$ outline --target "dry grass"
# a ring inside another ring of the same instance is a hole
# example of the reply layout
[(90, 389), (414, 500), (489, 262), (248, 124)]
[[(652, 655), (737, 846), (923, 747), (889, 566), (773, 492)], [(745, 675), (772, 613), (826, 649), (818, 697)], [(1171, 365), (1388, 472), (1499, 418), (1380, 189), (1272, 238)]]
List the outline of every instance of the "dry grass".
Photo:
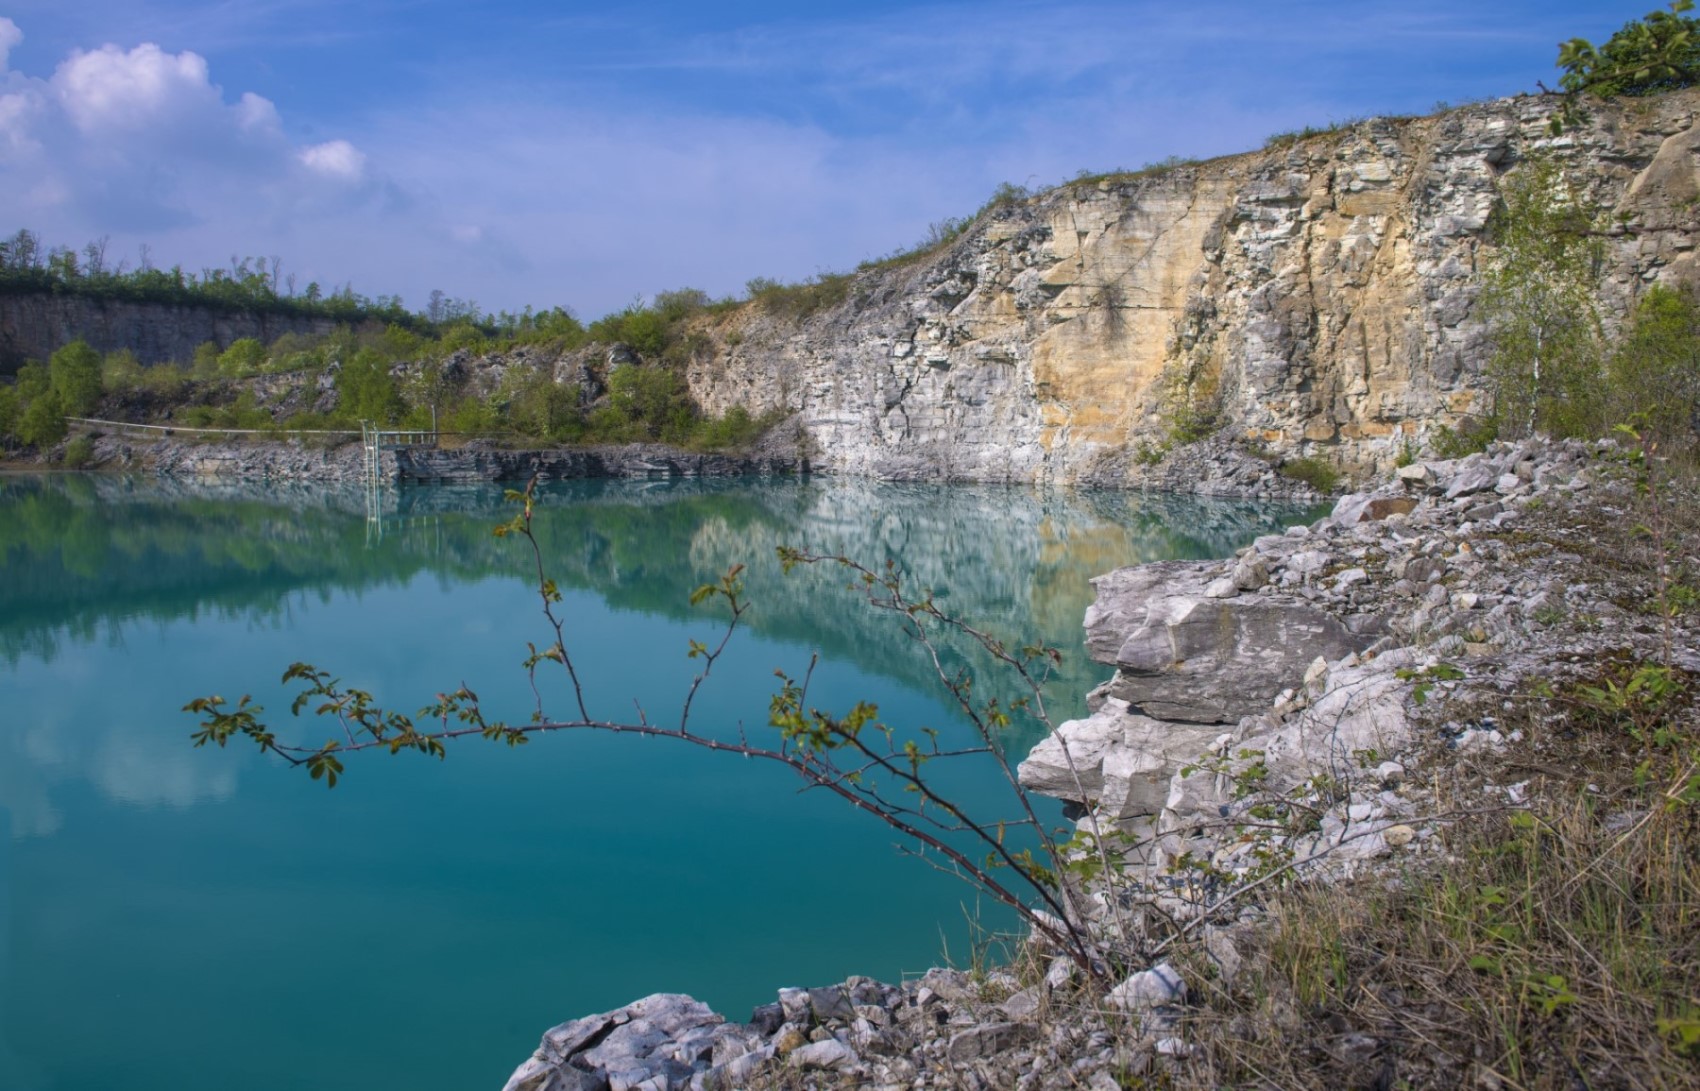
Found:
[(1700, 819), (1694, 806), (1618, 811), (1587, 792), (1567, 798), (1561, 789), (1526, 810), (1455, 826), (1447, 832), (1446, 866), (1352, 888), (1299, 891), (1278, 902), (1261, 945), (1232, 984), (1204, 977), (1202, 960), (1195, 960), (1194, 978), (1205, 981), (1202, 1005), (1191, 1018), (1188, 1036), (1201, 1047), (1190, 1063), (1172, 1073), (1174, 1087), (1383, 1088), (1658, 1088), (1700, 1086), (1700, 1050), (1683, 1046), (1682, 1027), (1700, 1029)]
[[(1428, 865), (1346, 887), (1298, 888), (1275, 899), (1240, 972), (1228, 982), (1199, 951), (1188, 952), (1189, 979), (1200, 983), (1186, 1034), (1198, 1046), (1191, 1058), (1136, 1086), (1187, 1088), (1437, 1088), (1575, 1089), (1700, 1087), (1700, 680), (1670, 660), (1685, 638), (1700, 532), (1700, 474), (1663, 465), (1652, 491), (1621, 486), (1599, 505), (1554, 511), (1538, 524), (1538, 545), (1579, 555), (1577, 573), (1640, 618), (1638, 647), (1616, 647), (1559, 658), (1510, 693), (1482, 692), (1448, 711), (1466, 719), (1492, 714), (1506, 731), (1521, 729), (1525, 743), (1491, 757), (1436, 756), (1436, 792), (1456, 801), (1481, 800), (1480, 816), (1439, 829), (1442, 851)], [(1553, 618), (1553, 626), (1587, 627), (1588, 617)]]

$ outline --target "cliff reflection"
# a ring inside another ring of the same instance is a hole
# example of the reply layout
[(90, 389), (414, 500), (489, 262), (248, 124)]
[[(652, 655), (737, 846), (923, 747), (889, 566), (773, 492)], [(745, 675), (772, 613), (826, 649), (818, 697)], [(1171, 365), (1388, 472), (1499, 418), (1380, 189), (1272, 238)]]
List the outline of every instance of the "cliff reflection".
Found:
[[(815, 479), (811, 481), (590, 481), (546, 485), (536, 521), (551, 573), (563, 587), (590, 589), (618, 607), (674, 617), (688, 616), (690, 590), (738, 563), (747, 564), (754, 630), (917, 683), (920, 664), (884, 618), (852, 607), (839, 574), (780, 575), (774, 549), (781, 544), (848, 556), (872, 567), (895, 564), (913, 588), (929, 588), (947, 609), (1015, 640), (1041, 639), (1071, 653), (1080, 647), (1080, 619), (1091, 598), (1090, 578), (1117, 566), (1158, 559), (1217, 556), (1304, 515), (1303, 510), (1181, 497), (1111, 493), (1037, 493), (1016, 488), (923, 486)], [(404, 582), (423, 572), (453, 582), (526, 572), (521, 548), (491, 536), (490, 527), (511, 513), (498, 486), (412, 487), (373, 493), (344, 488), (58, 476), (0, 479), (0, 656), (51, 659), (66, 642), (121, 639), (121, 623), (132, 619), (181, 620), (213, 615), (283, 623), (297, 591), (319, 598)], [(1098, 679), (1082, 654), (1067, 654), (1059, 692), (1070, 702)], [(515, 639), (522, 639), (533, 619), (517, 618)]]
[[(1065, 652), (1051, 688), (1052, 715), (1074, 715), (1105, 671), (1081, 654), (1081, 617), (1091, 599), (1090, 578), (1120, 565), (1176, 557), (1223, 556), (1247, 540), (1307, 515), (1296, 508), (1125, 493), (1036, 493), (1015, 488), (816, 481), (581, 481), (547, 485), (535, 520), (550, 571), (560, 586), (593, 591), (616, 607), (678, 619), (693, 615), (689, 592), (737, 564), (746, 565), (751, 629), (922, 688), (936, 683), (887, 613), (861, 609), (841, 572), (818, 569), (781, 576), (775, 546), (849, 556), (873, 568), (895, 564), (911, 591), (930, 590), (946, 609), (1016, 644), (1043, 640)], [(63, 647), (95, 641), (122, 642), (133, 620), (245, 619), (248, 624), (288, 625), (291, 610), (430, 573), (449, 583), (528, 574), (523, 548), (489, 533), (512, 510), (496, 486), (400, 488), (369, 494), (360, 488), (57, 477), (0, 480), (0, 657), (52, 660)], [(945, 650), (950, 668), (998, 679), (984, 653), (960, 641)], [(515, 645), (536, 634), (534, 617), (516, 617), (511, 634)]]

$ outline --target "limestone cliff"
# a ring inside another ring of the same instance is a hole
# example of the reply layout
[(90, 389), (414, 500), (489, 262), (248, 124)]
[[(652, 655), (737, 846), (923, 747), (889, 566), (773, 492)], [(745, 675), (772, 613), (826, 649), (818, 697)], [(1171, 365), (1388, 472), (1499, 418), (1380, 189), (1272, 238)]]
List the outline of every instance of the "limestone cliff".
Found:
[(1547, 154), (1627, 229), (1609, 238), (1604, 297), (1615, 322), (1648, 284), (1695, 281), (1693, 202), (1700, 193), (1700, 91), (1592, 106), (1584, 124), (1556, 137), (1548, 129), (1555, 102), (1538, 96), (1506, 99), (1421, 118), (1372, 120), (1257, 152), (1161, 171), (1074, 184), (990, 211), (946, 250), (857, 274), (845, 301), (798, 323), (748, 307), (720, 320), (689, 371), (693, 392), (708, 409), (796, 412), (817, 466), (879, 476), (1128, 484), (1142, 479), (1142, 455), (1164, 438), (1164, 392), (1184, 389), (1215, 404), (1228, 431), (1284, 455), (1320, 454), (1354, 470), (1387, 469), (1407, 439), (1455, 422), (1479, 404), (1487, 343), (1475, 306), (1489, 222), (1503, 177), (1532, 154)]
[(129, 349), (144, 366), (164, 362), (189, 362), (200, 344), (211, 341), (224, 348), (240, 338), (254, 338), (268, 344), (287, 333), (322, 334), (332, 330), (336, 323), (330, 319), (194, 306), (98, 299), (38, 292), (34, 294), (0, 294), (0, 375), (10, 374), (29, 359), (44, 361), (58, 348), (80, 337), (102, 353)]

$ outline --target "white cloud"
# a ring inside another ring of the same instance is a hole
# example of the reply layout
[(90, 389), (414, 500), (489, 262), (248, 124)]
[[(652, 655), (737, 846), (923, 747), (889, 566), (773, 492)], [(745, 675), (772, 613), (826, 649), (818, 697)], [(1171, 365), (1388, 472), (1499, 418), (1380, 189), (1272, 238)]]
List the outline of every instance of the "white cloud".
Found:
[(125, 735), (113, 734), (105, 737), (94, 752), (83, 759), (89, 779), (110, 798), (135, 805), (185, 808), (200, 802), (222, 800), (233, 796), (237, 786), (236, 768), (228, 764), (213, 765), (189, 759), (158, 739), (135, 732)]
[(89, 725), (111, 720), (110, 710), (101, 707), (96, 713), (41, 719), (28, 727), (0, 733), (0, 809), (11, 813), (12, 837), (48, 837), (62, 826), (62, 815), (53, 798), (60, 785), (86, 779), (109, 798), (134, 805), (182, 807), (231, 798), (238, 788), (238, 769), (247, 759), (207, 761), (194, 751), (184, 748), (178, 735), (153, 731), (134, 723), (90, 729)]
[(0, 95), (0, 163), (9, 162), (37, 149), (39, 145), (32, 137), (30, 132), (38, 105), (38, 97), (25, 92)]
[(343, 181), (359, 181), (364, 175), (366, 156), (346, 140), (339, 139), (303, 148), (299, 154), (300, 160), (309, 170), (327, 177)]
[[(121, 242), (148, 240), (163, 250), (161, 233), (215, 220), (225, 238), (213, 255), (188, 255), (220, 264), (231, 251), (263, 244), (255, 225), (286, 224), (306, 211), (316, 215), (372, 199), (376, 193), (366, 155), (347, 140), (336, 139), (303, 146), (290, 141), (276, 106), (262, 95), (244, 90), (232, 102), (214, 80), (206, 58), (192, 51), (170, 52), (151, 42), (128, 48), (113, 44), (71, 52), (46, 79), (15, 72), (0, 73), (0, 207), (12, 212), (6, 230), (29, 225), (57, 243), (110, 234)], [(14, 44), (20, 37), (11, 21), (0, 21), (0, 44)]]
[(23, 41), (23, 33), (10, 18), (0, 17), (0, 74), (4, 73), (7, 69), (10, 51)]
[(235, 108), (239, 127), (246, 131), (268, 131), (280, 129), (281, 120), (273, 103), (261, 96), (250, 92), (244, 92)]
[(205, 59), (191, 52), (170, 55), (149, 42), (126, 52), (111, 44), (89, 52), (77, 51), (59, 66), (51, 81), (56, 96), (70, 121), (84, 134), (103, 134), (114, 130), (133, 132), (163, 125), (172, 126), (183, 120), (219, 110), (222, 106), (220, 89), (210, 83)]

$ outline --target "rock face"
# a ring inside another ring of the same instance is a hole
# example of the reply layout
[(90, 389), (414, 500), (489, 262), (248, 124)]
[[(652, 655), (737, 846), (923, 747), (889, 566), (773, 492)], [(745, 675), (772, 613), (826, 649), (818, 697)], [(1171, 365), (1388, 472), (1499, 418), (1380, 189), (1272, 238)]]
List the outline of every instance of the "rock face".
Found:
[(1489, 219), (1506, 173), (1534, 154), (1550, 156), (1602, 206), (1652, 231), (1607, 239), (1606, 307), (1621, 316), (1651, 282), (1692, 283), (1697, 273), (1689, 200), (1699, 193), (1700, 90), (1622, 104), (1590, 104), (1587, 123), (1557, 138), (1547, 128), (1554, 105), (1541, 96), (1506, 99), (1423, 118), (1373, 120), (1271, 149), (1163, 171), (1076, 184), (995, 209), (944, 251), (856, 275), (846, 301), (798, 323), (746, 308), (705, 330), (716, 349), (698, 355), (689, 373), (693, 394), (714, 413), (733, 406), (798, 412), (822, 468), (883, 477), (1178, 485), (1197, 489), (1200, 477), (1146, 464), (1165, 434), (1161, 411), (1166, 394), (1180, 388), (1217, 407), (1228, 432), (1282, 455), (1322, 455), (1352, 469), (1388, 472), (1406, 442), (1470, 413), (1480, 395), (1485, 333), (1475, 308)]
[[(695, 399), (712, 415), (740, 405), (756, 416), (776, 412), (795, 420), (815, 469), (885, 478), (1144, 485), (1237, 495), (1274, 495), (1279, 482), (1270, 466), (1244, 452), (1160, 459), (1183, 401), (1229, 438), (1279, 457), (1321, 457), (1353, 472), (1388, 472), (1409, 444), (1480, 409), (1487, 344), (1476, 300), (1492, 247), (1486, 227), (1508, 174), (1535, 155), (1550, 159), (1609, 217), (1602, 297), (1609, 325), (1619, 322), (1649, 285), (1700, 281), (1693, 209), (1700, 192), (1700, 89), (1620, 103), (1591, 103), (1582, 125), (1552, 136), (1550, 99), (1526, 95), (1423, 118), (1375, 119), (1245, 155), (1075, 184), (993, 208), (950, 245), (849, 276), (843, 300), (799, 320), (754, 304), (699, 318), (686, 376)], [(45, 353), (78, 333), (102, 349), (129, 348), (145, 361), (188, 358), (198, 343), (322, 328), (323, 322), (45, 296), (0, 298), (0, 368)], [(547, 367), (590, 399), (630, 348), (599, 344), (550, 360), (521, 360), (522, 350), (484, 370), (494, 379), (511, 362)]]
[(27, 360), (46, 361), (53, 351), (80, 337), (102, 353), (129, 349), (143, 365), (172, 361), (188, 363), (201, 343), (212, 341), (222, 349), (241, 338), (253, 338), (268, 344), (287, 333), (325, 334), (337, 325), (330, 319), (180, 305), (170, 305), (56, 295), (0, 295), (0, 374), (11, 374)]
[[(1153, 882), (1172, 882), (1179, 861), (1205, 865), (1216, 874), (1246, 874), (1275, 853), (1299, 863), (1324, 859), (1346, 865), (1413, 845), (1412, 801), (1392, 790), (1404, 769), (1397, 759), (1413, 744), (1415, 691), (1465, 676), (1457, 662), (1521, 656), (1511, 673), (1546, 675), (1553, 649), (1539, 650), (1542, 611), (1553, 611), (1569, 591), (1562, 576), (1511, 565), (1514, 548), (1506, 539), (1535, 510), (1590, 488), (1596, 452), (1581, 445), (1529, 441), (1461, 459), (1403, 466), (1382, 488), (1341, 498), (1327, 519), (1263, 537), (1227, 561), (1159, 563), (1120, 570), (1094, 580), (1097, 600), (1085, 615), (1089, 653), (1117, 674), (1094, 694), (1092, 716), (1063, 724), (1035, 747), (1018, 770), (1024, 787), (1073, 802), (1085, 811), (1081, 829), (1101, 838), (1116, 830), (1118, 852)], [(1280, 836), (1255, 839), (1257, 807), (1295, 799), (1313, 818)], [(1458, 727), (1445, 741), (1457, 747), (1503, 743), (1492, 727)], [(1600, 621), (1602, 647), (1632, 641), (1633, 618), (1619, 626)], [(1608, 602), (1590, 600), (1587, 610), (1602, 618), (1625, 613)], [(1168, 911), (1181, 914), (1199, 908), (1181, 898)]]

